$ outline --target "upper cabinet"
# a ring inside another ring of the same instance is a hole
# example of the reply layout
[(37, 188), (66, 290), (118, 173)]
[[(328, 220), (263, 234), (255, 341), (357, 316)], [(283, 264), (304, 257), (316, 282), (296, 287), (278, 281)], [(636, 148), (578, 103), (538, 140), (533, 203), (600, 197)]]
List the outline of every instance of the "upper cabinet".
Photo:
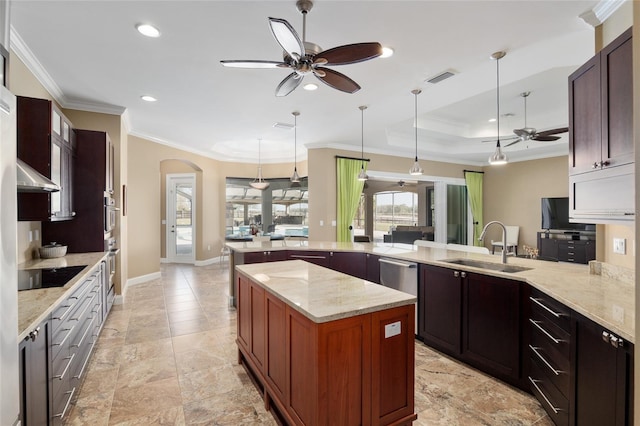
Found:
[(634, 220), (634, 167), (632, 51), (632, 34), (630, 28), (569, 76), (569, 148), (570, 218), (575, 222), (598, 223), (611, 223)]
[(60, 192), (48, 193), (18, 193), (18, 219), (25, 221), (50, 221), (69, 220), (75, 216), (73, 205), (73, 187), (72, 182), (75, 146), (75, 133), (70, 122), (57, 108), (50, 100), (30, 98), (18, 96), (17, 101), (17, 156), (43, 175), (50, 179), (61, 187)]

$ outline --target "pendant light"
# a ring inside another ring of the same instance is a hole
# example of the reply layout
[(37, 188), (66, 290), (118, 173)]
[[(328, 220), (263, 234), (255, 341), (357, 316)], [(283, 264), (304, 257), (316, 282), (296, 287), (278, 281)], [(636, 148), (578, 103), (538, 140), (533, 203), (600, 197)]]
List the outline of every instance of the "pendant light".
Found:
[(294, 170), (293, 174), (290, 179), (292, 183), (298, 183), (300, 182), (300, 178), (297, 171), (297, 118), (300, 114), (300, 112), (296, 111), (292, 112), (292, 114), (294, 117)]
[(504, 57), (506, 53), (502, 51), (492, 53), (491, 58), (496, 60), (496, 64), (497, 86), (496, 90), (497, 112), (496, 116), (497, 128), (497, 142), (496, 149), (493, 155), (490, 156), (488, 160), (491, 165), (500, 165), (505, 164), (509, 161), (507, 157), (502, 151), (500, 143), (500, 101), (499, 90), (500, 86), (499, 77), (499, 60)]
[(258, 139), (259, 145), (259, 163), (257, 176), (255, 180), (250, 183), (250, 186), (256, 189), (263, 190), (267, 188), (270, 184), (264, 180), (262, 176), (261, 161), (261, 139)]
[(359, 107), (361, 114), (361, 170), (357, 177), (359, 181), (364, 181), (368, 180), (368, 176), (364, 169), (364, 154), (363, 156), (364, 148), (364, 111), (368, 107), (363, 105)]
[(415, 121), (414, 125), (415, 129), (415, 160), (413, 165), (409, 171), (410, 174), (415, 176), (423, 174), (423, 170), (419, 163), (418, 158), (417, 152), (418, 152), (417, 148), (418, 138), (418, 127), (417, 104), (417, 96), (421, 93), (421, 89), (415, 89), (410, 92), (415, 95)]

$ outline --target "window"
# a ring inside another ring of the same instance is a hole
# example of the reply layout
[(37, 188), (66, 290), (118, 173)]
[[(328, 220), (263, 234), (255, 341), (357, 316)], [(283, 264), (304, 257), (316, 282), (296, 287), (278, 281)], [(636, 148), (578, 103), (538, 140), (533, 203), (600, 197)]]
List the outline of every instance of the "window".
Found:
[(387, 232), (393, 227), (400, 225), (416, 225), (418, 222), (418, 198), (416, 193), (410, 192), (381, 192), (374, 195), (374, 231), (382, 231)]

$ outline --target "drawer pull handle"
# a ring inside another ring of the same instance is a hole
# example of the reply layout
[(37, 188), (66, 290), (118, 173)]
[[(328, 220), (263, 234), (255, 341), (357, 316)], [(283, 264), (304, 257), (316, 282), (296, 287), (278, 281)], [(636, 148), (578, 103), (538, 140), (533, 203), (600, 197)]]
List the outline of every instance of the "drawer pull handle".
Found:
[(66, 394), (69, 394), (69, 397), (62, 412), (62, 413), (54, 415), (54, 417), (58, 417), (61, 419), (63, 419), (65, 415), (75, 392), (75, 388), (76, 390), (75, 386), (71, 391), (66, 392)]
[(74, 327), (70, 327), (72, 328), (61, 330), (63, 331), (67, 331), (67, 333), (63, 339), (58, 343), (52, 343), (52, 346), (61, 346), (65, 343), (67, 339), (71, 334)]
[(554, 374), (554, 375), (559, 376), (564, 371), (557, 370), (546, 360), (538, 350), (540, 348), (535, 348), (534, 346), (530, 345), (529, 346), (530, 348), (537, 356)]
[(80, 379), (82, 376), (88, 363), (89, 362), (91, 349), (90, 350), (85, 359), (82, 367), (78, 375), (73, 377), (76, 379)]
[(557, 318), (561, 318), (561, 317), (566, 315), (561, 313), (556, 312), (542, 303), (541, 302), (540, 300), (533, 297), (530, 297), (529, 299), (550, 313), (555, 317)]
[(59, 375), (54, 376), (54, 378), (61, 380), (63, 380), (64, 377), (72, 363), (74, 356), (75, 358), (75, 352), (74, 354), (67, 358), (64, 358), (69, 360), (65, 368), (61, 374)]
[(71, 347), (75, 347), (79, 348), (82, 344), (89, 331), (90, 331), (93, 324), (93, 320), (92, 319), (89, 325), (83, 334), (81, 338), (78, 342), (79, 343), (71, 345)]
[(531, 383), (540, 394), (549, 407), (550, 407), (555, 414), (559, 414), (559, 411), (562, 411), (562, 409), (555, 407), (537, 384), (538, 380), (534, 379), (529, 376), (528, 378)]
[(51, 318), (54, 320), (63, 320), (67, 314), (71, 309), (74, 306), (72, 305), (65, 305), (61, 307), (63, 308), (67, 308), (61, 316)]
[(326, 257), (325, 256), (313, 255), (297, 255), (293, 254), (292, 256), (291, 254), (291, 258), (306, 259), (326, 259)]
[(560, 344), (561, 342), (565, 342), (565, 340), (559, 339), (556, 338), (552, 335), (540, 325), (540, 321), (536, 321), (530, 318), (530, 322), (539, 330), (544, 334), (551, 340), (556, 344)]

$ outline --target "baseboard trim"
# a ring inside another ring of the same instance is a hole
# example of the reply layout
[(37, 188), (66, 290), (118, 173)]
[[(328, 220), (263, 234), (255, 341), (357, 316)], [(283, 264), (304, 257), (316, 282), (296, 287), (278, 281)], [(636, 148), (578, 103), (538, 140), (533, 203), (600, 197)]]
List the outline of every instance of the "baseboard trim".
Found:
[(219, 257), (215, 257), (204, 260), (198, 260), (193, 264), (196, 266), (206, 266), (211, 265), (215, 263), (219, 263), (220, 261), (220, 257), (218, 256)]
[(151, 281), (157, 279), (161, 278), (161, 272), (158, 271), (153, 273), (128, 279), (126, 285), (125, 290), (125, 292), (127, 287)]

